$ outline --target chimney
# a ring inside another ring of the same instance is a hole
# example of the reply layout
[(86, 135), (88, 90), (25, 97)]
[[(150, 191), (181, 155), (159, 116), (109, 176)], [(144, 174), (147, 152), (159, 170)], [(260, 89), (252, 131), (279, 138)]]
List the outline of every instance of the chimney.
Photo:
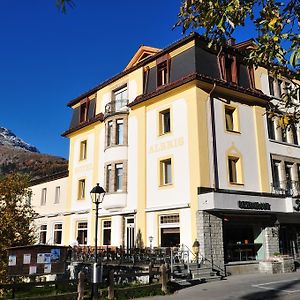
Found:
[(236, 39), (232, 37), (231, 37), (227, 40), (227, 44), (230, 46), (234, 46), (236, 41)]

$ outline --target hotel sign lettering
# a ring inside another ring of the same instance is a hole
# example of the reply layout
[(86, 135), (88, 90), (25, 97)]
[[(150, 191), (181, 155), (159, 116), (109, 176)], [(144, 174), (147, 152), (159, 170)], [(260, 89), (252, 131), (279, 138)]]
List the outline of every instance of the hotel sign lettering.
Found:
[(266, 210), (270, 211), (271, 209), (271, 205), (269, 203), (265, 202), (266, 203), (258, 202), (242, 201), (238, 201), (238, 207), (241, 209), (247, 209), (262, 210)]

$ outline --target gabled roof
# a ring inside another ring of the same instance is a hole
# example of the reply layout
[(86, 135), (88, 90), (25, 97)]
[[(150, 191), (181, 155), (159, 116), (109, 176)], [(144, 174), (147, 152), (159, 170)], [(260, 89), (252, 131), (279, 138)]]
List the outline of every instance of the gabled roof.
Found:
[(132, 67), (142, 60), (157, 53), (163, 49), (161, 49), (148, 46), (141, 45), (126, 67), (124, 70), (126, 70)]

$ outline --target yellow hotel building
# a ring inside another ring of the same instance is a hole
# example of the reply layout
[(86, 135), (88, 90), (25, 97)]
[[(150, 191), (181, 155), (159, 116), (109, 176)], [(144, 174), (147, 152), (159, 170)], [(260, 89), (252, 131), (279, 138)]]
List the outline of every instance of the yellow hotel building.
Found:
[[(287, 80), (270, 78), (266, 68), (255, 69), (245, 63), (241, 52), (252, 45), (251, 41), (208, 48), (206, 40), (194, 33), (163, 49), (141, 46), (122, 72), (69, 102), (68, 106), (74, 111), (70, 126), (62, 135), (70, 140), (69, 175), (62, 178), (33, 185), (33, 206), (41, 215), (36, 221), (39, 228), (40, 242), (69, 245), (77, 238), (80, 245), (94, 245), (95, 212), (89, 193), (98, 182), (107, 191), (99, 213), (99, 237), (100, 245), (135, 247), (138, 239), (146, 247), (170, 247), (184, 245), (191, 249), (196, 238), (200, 243), (200, 253), (221, 269), (233, 262), (252, 262), (264, 260), (279, 252), (296, 258), (300, 250), (300, 202), (297, 198), (300, 178), (300, 138), (298, 130), (284, 132), (276, 125), (277, 119), (267, 119), (265, 108), (273, 96), (279, 97), (284, 84), (288, 84)], [(59, 186), (61, 191), (58, 203), (56, 193)]]

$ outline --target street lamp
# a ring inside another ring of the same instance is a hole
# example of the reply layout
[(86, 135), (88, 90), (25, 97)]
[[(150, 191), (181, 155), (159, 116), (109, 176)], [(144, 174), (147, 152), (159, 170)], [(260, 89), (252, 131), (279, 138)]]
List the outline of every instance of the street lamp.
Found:
[(193, 251), (196, 257), (197, 268), (199, 265), (199, 250), (200, 244), (198, 240), (196, 238), (192, 246)]
[(98, 228), (98, 224), (99, 204), (103, 202), (104, 197), (105, 193), (105, 191), (97, 182), (97, 184), (90, 192), (90, 196), (91, 194), (92, 201), (96, 206), (95, 235), (95, 247), (94, 251), (95, 261), (93, 265), (93, 284), (92, 295), (92, 299), (98, 299), (98, 287), (97, 283), (98, 283), (97, 269), (98, 257), (97, 244)]

